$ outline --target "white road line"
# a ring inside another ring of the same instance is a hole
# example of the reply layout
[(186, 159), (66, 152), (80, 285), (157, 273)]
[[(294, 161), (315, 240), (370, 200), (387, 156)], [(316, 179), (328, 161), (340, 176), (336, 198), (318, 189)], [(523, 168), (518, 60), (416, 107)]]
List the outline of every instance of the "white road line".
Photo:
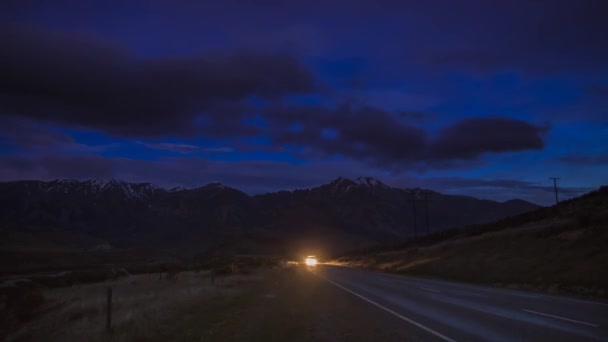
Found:
[(385, 307), (380, 304), (361, 295), (335, 282), (324, 277), (317, 273), (314, 273), (319, 277), (344, 290), (366, 301), (371, 304), (376, 306), (413, 325), (426, 331), (446, 341), (451, 342), (456, 342), (456, 341), (438, 332), (415, 321), (399, 314), (391, 309)]
[[(540, 293), (538, 294), (514, 291), (502, 288), (479, 285), (457, 283), (446, 281), (423, 279), (430, 283), (434, 282), (441, 285), (456, 286), (458, 290), (466, 291), (471, 290), (466, 287), (473, 287), (477, 290), (489, 292), (492, 294), (499, 293), (529, 298), (551, 299), (575, 302), (583, 304), (597, 305), (604, 306), (608, 306), (608, 302), (597, 302), (589, 300), (564, 297), (554, 296)], [(420, 280), (422, 279), (409, 276), (404, 276), (399, 274), (395, 274), (388, 272), (390, 273), (385, 273), (387, 276), (394, 277), (394, 280), (405, 282), (411, 281), (413, 279)], [(342, 267), (357, 271), (361, 271), (361, 269), (345, 265), (340, 265)], [(381, 272), (365, 270), (368, 272), (373, 273), (381, 273)]]
[(548, 295), (542, 295), (543, 298), (550, 298), (559, 300), (563, 300), (581, 303), (588, 304), (597, 305), (608, 306), (608, 303), (595, 302), (593, 301), (576, 299), (572, 298), (564, 297), (560, 297)]
[(598, 327), (598, 325), (586, 322), (576, 320), (562, 317), (544, 313), (539, 312), (525, 309), (522, 309), (522, 310), (527, 312), (550, 317), (554, 318), (568, 321), (572, 322), (586, 325), (594, 327)]
[(433, 292), (440, 293), (441, 291), (428, 288), (420, 286), (418, 287), (421, 289), (422, 289)]

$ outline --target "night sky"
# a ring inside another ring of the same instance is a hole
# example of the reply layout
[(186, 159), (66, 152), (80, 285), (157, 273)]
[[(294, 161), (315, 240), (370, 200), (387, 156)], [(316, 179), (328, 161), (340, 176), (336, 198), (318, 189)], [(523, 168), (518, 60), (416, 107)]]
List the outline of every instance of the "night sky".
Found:
[(0, 5), (0, 180), (75, 178), (116, 178), (128, 181), (151, 182), (164, 187), (194, 187), (217, 181), (252, 194), (315, 186), (339, 177), (373, 176), (392, 186), (417, 187), (498, 200), (520, 198), (547, 205), (553, 201), (551, 177), (560, 177), (562, 198), (573, 197), (608, 182), (608, 1), (560, 0), (491, 1), (487, 0), (364, 1), (360, 0), (336, 1), (59, 1), (3, 0)]

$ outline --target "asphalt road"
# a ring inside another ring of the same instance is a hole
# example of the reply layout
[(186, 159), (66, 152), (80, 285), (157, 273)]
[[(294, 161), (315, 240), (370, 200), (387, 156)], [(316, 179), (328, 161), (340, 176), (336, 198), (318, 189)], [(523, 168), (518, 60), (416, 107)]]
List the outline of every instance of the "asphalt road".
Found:
[(361, 301), (377, 310), (388, 314), (417, 330), (427, 341), (608, 341), (608, 302), (596, 302), (527, 292), (506, 290), (487, 287), (418, 278), (335, 266), (319, 265), (313, 273), (326, 280), (330, 286), (334, 286), (350, 294), (354, 300)]

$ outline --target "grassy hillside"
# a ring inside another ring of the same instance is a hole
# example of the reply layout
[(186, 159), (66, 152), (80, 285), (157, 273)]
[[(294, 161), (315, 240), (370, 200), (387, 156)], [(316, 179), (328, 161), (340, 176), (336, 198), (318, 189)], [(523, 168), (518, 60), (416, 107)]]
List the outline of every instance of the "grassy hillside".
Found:
[(399, 245), (381, 247), (371, 251), (354, 253), (337, 259), (339, 263), (391, 272), (513, 288), (573, 294), (585, 296), (608, 296), (608, 244), (608, 187), (604, 187), (576, 199), (565, 201), (556, 206), (504, 219), (495, 223), (467, 227), (438, 233), (405, 242)]

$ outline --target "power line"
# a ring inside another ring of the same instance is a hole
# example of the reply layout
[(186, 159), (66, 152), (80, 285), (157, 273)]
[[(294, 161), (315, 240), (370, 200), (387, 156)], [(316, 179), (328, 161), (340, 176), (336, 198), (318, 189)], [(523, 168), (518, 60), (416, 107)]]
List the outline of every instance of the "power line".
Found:
[(555, 194), (556, 206), (559, 202), (558, 197), (558, 193), (557, 180), (561, 179), (556, 177), (551, 177), (548, 179), (552, 179), (554, 184), (554, 190)]

